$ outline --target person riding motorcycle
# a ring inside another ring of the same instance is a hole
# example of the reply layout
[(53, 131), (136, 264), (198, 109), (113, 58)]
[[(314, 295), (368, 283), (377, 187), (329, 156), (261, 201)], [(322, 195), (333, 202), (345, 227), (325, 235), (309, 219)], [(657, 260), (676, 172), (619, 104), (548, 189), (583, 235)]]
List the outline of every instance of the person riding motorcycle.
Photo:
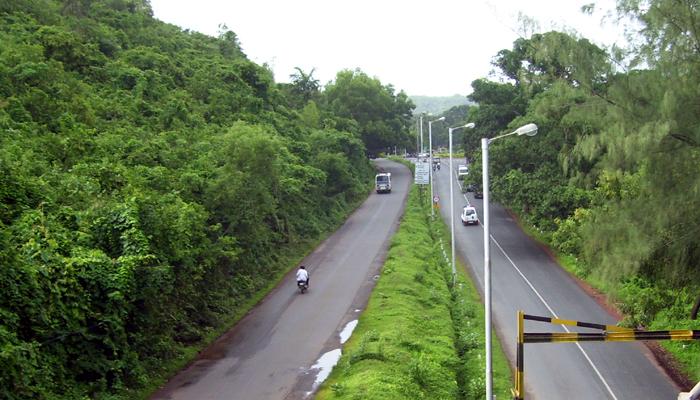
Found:
[(304, 282), (308, 288), (309, 284), (309, 274), (304, 265), (301, 265), (297, 271), (296, 274), (296, 279), (298, 283), (300, 282)]

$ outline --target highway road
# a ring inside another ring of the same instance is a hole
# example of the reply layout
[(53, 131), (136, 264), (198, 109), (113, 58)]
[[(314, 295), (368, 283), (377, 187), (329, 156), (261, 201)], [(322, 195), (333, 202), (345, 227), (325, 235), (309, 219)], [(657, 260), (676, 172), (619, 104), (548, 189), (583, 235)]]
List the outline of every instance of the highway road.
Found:
[(379, 195), (374, 193), (352, 214), (345, 224), (301, 262), (310, 270), (310, 289), (303, 295), (298, 293), (293, 270), (273, 291), (232, 329), (218, 340), (187, 368), (174, 377), (160, 390), (152, 396), (152, 400), (178, 400), (182, 399), (211, 400), (249, 400), (300, 399), (311, 397), (321, 378), (330, 371), (328, 360), (339, 356), (341, 333), (344, 337), (365, 306), (379, 270), (384, 261), (391, 237), (397, 228), (412, 179), (410, 171), (404, 166), (385, 160), (377, 160), (378, 167), (392, 173), (392, 193)]
[[(616, 324), (616, 319), (581, 289), (578, 283), (555, 262), (542, 247), (525, 235), (505, 209), (491, 201), (492, 316), (496, 331), (504, 346), (511, 365), (514, 367), (517, 325), (516, 312), (521, 309), (527, 314), (605, 324)], [(546, 400), (555, 399), (579, 400), (604, 399), (647, 399), (651, 400), (676, 399), (679, 390), (659, 367), (646, 347), (641, 343), (594, 342), (585, 344), (567, 343), (525, 344), (524, 354), (525, 398)], [(450, 173), (447, 160), (443, 160), (441, 169), (435, 176), (436, 191), (440, 197), (441, 215), (449, 226), (450, 218), (455, 218), (456, 252), (467, 265), (468, 271), (477, 281), (477, 285), (483, 293), (483, 267), (484, 263), (483, 226), (462, 226), (460, 218), (461, 208), (468, 202), (477, 208), (479, 219), (483, 217), (482, 200), (473, 198), (473, 194), (462, 195), (456, 179), (456, 172)], [(533, 321), (525, 321), (525, 331), (530, 332), (566, 332), (562, 327)], [(450, 215), (449, 196), (449, 177), (453, 178), (455, 213)], [(582, 328), (566, 327), (569, 331), (600, 332)], [(464, 158), (454, 162), (454, 169), (465, 162)]]

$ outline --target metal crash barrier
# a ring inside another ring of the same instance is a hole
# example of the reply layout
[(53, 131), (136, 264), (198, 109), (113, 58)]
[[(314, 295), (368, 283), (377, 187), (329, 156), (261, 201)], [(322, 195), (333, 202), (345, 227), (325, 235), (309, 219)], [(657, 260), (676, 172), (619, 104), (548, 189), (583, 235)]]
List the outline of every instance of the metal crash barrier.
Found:
[[(621, 342), (655, 340), (700, 340), (700, 330), (674, 330), (646, 331), (622, 327), (555, 318), (527, 315), (522, 311), (518, 311), (516, 365), (516, 385), (512, 392), (513, 400), (524, 400), (524, 343), (579, 342), (587, 342), (606, 341)], [(567, 333), (538, 333), (524, 332), (524, 320), (529, 320), (561, 325), (575, 326), (601, 330), (599, 333), (581, 333), (577, 332)]]

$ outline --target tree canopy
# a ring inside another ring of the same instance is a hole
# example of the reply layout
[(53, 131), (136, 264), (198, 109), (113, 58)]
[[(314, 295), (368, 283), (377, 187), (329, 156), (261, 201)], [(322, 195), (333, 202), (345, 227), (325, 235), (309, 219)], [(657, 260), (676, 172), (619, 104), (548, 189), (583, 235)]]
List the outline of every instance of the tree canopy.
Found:
[[(369, 152), (374, 153), (384, 151), (395, 145), (404, 146), (412, 144), (412, 139), (408, 134), (412, 112), (414, 105), (403, 91), (395, 94), (392, 85), (383, 85), (377, 78), (371, 78), (359, 70), (346, 70), (338, 73), (335, 81), (326, 86), (324, 92), (324, 106), (334, 115), (337, 126), (358, 133), (363, 140)], [(348, 121), (352, 121), (356, 126), (348, 125)]]
[[(529, 220), (559, 251), (575, 257), (581, 276), (589, 276), (610, 291), (633, 326), (675, 323), (698, 328), (696, 322), (687, 322), (700, 308), (698, 289), (700, 250), (696, 232), (700, 222), (698, 195), (700, 184), (700, 116), (692, 110), (700, 95), (700, 42), (695, 22), (700, 16), (696, 2), (663, 0), (621, 0), (616, 3), (621, 16), (635, 19), (639, 28), (626, 51), (616, 48), (602, 49), (583, 38), (559, 32), (549, 32), (515, 40), (512, 49), (501, 50), (493, 61), (507, 82), (475, 81), (470, 99), (478, 104), (470, 109), (470, 119), (478, 124), (473, 137), (465, 137), (466, 152), (479, 164), (481, 155), (474, 138), (508, 132), (530, 121), (540, 126), (537, 137), (504, 139), (491, 146), (493, 196)], [(695, 366), (688, 369), (697, 376)]]
[(343, 72), (323, 92), (310, 72), (299, 71), (291, 85), (276, 84), (269, 68), (252, 63), (241, 49), (236, 34), (223, 25), (218, 38), (184, 30), (155, 20), (147, 0), (11, 0), (0, 3), (0, 360), (0, 397), (10, 399), (131, 398), (129, 390), (143, 387), (168, 361), (180, 358), (186, 346), (197, 343), (231, 319), (231, 313), (275, 279), (290, 261), (286, 258), (337, 225), (352, 207), (367, 195), (372, 171), (366, 151), (400, 142), (411, 105), (404, 95), (357, 71)]

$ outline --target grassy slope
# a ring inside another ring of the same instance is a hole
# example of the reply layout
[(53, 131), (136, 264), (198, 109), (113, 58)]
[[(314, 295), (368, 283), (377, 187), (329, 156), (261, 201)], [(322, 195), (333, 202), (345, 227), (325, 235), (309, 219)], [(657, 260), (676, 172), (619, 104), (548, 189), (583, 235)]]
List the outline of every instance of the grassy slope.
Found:
[[(429, 223), (425, 203), (419, 204), (418, 191), (413, 188), (401, 226), (394, 238), (380, 279), (352, 337), (345, 347), (343, 357), (318, 394), (317, 399), (469, 399), (483, 398), (483, 312), (474, 288), (460, 275), (457, 290), (451, 292), (449, 267), (440, 248), (439, 237), (447, 237), (442, 222)], [(510, 372), (502, 352), (497, 347), (495, 354), (495, 387), (499, 398), (506, 398), (510, 384)]]

